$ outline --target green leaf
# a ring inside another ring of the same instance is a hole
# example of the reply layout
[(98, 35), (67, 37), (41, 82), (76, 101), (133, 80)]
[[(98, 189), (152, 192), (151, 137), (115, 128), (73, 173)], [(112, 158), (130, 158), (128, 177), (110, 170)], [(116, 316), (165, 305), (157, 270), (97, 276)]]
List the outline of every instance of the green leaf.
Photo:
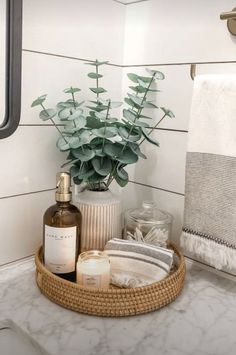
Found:
[(124, 108), (123, 112), (123, 116), (130, 122), (135, 126), (140, 127), (149, 127), (149, 125), (145, 122), (139, 121), (139, 116), (134, 114), (131, 110), (125, 110)]
[(128, 95), (130, 99), (133, 103), (134, 105), (135, 103), (135, 106), (139, 108), (143, 108), (144, 107), (143, 104), (143, 99), (141, 98), (128, 93)]
[(100, 122), (98, 119), (93, 116), (88, 116), (87, 118), (87, 122), (86, 127), (90, 129), (97, 129), (103, 127), (104, 127), (104, 123)]
[(72, 149), (72, 153), (74, 157), (79, 159), (84, 162), (87, 161), (91, 160), (95, 155), (95, 152), (91, 149), (88, 147), (84, 147), (85, 146), (76, 149)]
[(120, 187), (124, 187), (128, 184), (129, 180), (128, 179), (126, 180), (121, 179), (118, 175), (116, 171), (113, 176), (114, 176), (115, 180), (118, 184)]
[(170, 118), (174, 118), (175, 117), (174, 113), (170, 110), (163, 107), (160, 107), (162, 111), (163, 111), (165, 115), (169, 116)]
[(137, 86), (129, 86), (130, 89), (137, 93), (145, 93), (146, 91), (146, 89), (139, 85)]
[(110, 102), (110, 106), (113, 110), (113, 108), (117, 108), (123, 105), (123, 103), (121, 102)]
[(33, 102), (31, 105), (31, 107), (34, 107), (42, 104), (45, 100), (47, 96), (47, 94), (40, 96), (35, 100)]
[(94, 173), (94, 174), (86, 180), (90, 183), (95, 183), (103, 181), (105, 177), (97, 173)]
[(81, 146), (81, 142), (79, 137), (72, 137), (70, 138), (68, 143), (69, 143), (70, 148), (75, 149), (80, 147)]
[(149, 74), (153, 76), (154, 74), (154, 78), (158, 80), (162, 80), (166, 78), (165, 77), (163, 73), (159, 71), (148, 69), (150, 68), (146, 68), (146, 70)]
[(82, 163), (80, 169), (78, 176), (81, 179), (86, 180), (94, 174), (94, 170), (90, 163)]
[(128, 130), (128, 129), (124, 127), (120, 127), (119, 129), (119, 133), (124, 140), (129, 142), (133, 142), (137, 141), (141, 138), (141, 134), (139, 130), (138, 134), (137, 132), (133, 132), (133, 129), (131, 133), (129, 132), (132, 130)]
[(101, 62), (97, 60), (96, 61), (83, 63), (87, 65), (98, 66), (102, 65), (107, 64), (110, 62), (108, 61), (101, 61)]
[(138, 156), (130, 149), (131, 148), (127, 146), (122, 149), (122, 153), (120, 153), (120, 155), (116, 157), (117, 158), (115, 159), (124, 164), (132, 164), (137, 162), (138, 160)]
[(103, 176), (106, 176), (111, 172), (112, 168), (112, 164), (111, 160), (107, 157), (101, 158), (97, 156), (93, 158), (91, 162), (94, 169), (97, 173)]
[(148, 142), (153, 144), (159, 147), (160, 145), (159, 144), (155, 139), (151, 138), (150, 137), (145, 131), (143, 128), (142, 131), (143, 135)]
[(123, 111), (123, 115), (124, 117), (132, 122), (136, 119), (137, 115), (137, 112), (136, 114), (132, 111), (128, 109), (129, 110), (125, 109)]
[(128, 145), (135, 154), (136, 154), (140, 157), (144, 159), (147, 159), (147, 157), (142, 153), (138, 144), (134, 143), (128, 143)]
[(80, 179), (79, 179), (77, 176), (73, 178), (74, 183), (75, 185), (79, 185), (84, 181)]
[(117, 143), (105, 143), (104, 148), (104, 152), (109, 156), (114, 159), (120, 154), (123, 148), (123, 146), (121, 144)]
[(145, 83), (149, 83), (153, 80), (152, 79), (151, 77), (140, 76), (140, 80), (141, 80)]
[(127, 172), (124, 169), (124, 164), (121, 164), (119, 163), (116, 170), (117, 171), (117, 175), (120, 176), (118, 177), (124, 181), (128, 181), (129, 177)]
[[(60, 119), (60, 120), (64, 121), (62, 120), (67, 120), (72, 114), (76, 112), (77, 109), (73, 107), (66, 107), (68, 108), (64, 108), (58, 112), (58, 116)], [(81, 111), (78, 113), (81, 114)]]
[(72, 114), (68, 116), (68, 121), (72, 121), (76, 120), (81, 117), (83, 117), (85, 116), (82, 116), (83, 110), (79, 108), (77, 108)]
[(103, 127), (96, 129), (92, 129), (92, 133), (98, 137), (106, 138), (110, 138), (114, 137), (117, 133), (117, 131), (116, 127)]
[(91, 79), (96, 79), (101, 78), (104, 76), (102, 75), (94, 72), (90, 72), (89, 74), (88, 72), (88, 77), (93, 78)]
[(130, 80), (135, 83), (138, 83), (138, 79), (141, 78), (136, 74), (132, 73), (128, 73), (127, 75)]
[(103, 89), (105, 88), (99, 87), (97, 88), (90, 88), (91, 91), (97, 94), (99, 94), (107, 92), (107, 90)]
[(63, 90), (66, 94), (67, 93), (73, 94), (82, 90), (78, 88), (69, 87), (71, 88), (67, 88)]
[(59, 149), (62, 151), (66, 151), (70, 149), (70, 145), (68, 144), (67, 139), (63, 139), (61, 136), (57, 141), (56, 145), (58, 148)]
[(44, 109), (46, 110), (42, 110), (39, 115), (40, 119), (44, 121), (46, 121), (53, 118), (55, 115), (56, 117), (57, 112), (53, 109)]
[(80, 169), (78, 166), (74, 165), (70, 168), (70, 173), (72, 178), (73, 178), (79, 175)]
[(149, 101), (144, 101), (143, 103), (143, 107), (146, 108), (158, 108), (156, 105)]

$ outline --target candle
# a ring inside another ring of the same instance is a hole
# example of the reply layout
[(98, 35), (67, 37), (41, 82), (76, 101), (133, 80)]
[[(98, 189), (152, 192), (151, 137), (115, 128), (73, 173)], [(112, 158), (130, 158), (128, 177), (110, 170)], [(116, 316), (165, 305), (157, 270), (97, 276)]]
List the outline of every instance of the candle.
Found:
[(79, 255), (77, 266), (77, 283), (83, 286), (91, 288), (109, 288), (110, 278), (110, 266), (109, 257), (104, 253), (100, 251), (90, 251), (84, 252)]

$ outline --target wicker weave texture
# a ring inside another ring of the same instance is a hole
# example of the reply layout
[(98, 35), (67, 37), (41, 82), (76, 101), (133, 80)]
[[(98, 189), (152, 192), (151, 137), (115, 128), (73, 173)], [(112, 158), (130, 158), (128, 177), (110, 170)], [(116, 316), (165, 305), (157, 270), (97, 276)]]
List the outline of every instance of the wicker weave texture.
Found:
[(156, 310), (172, 302), (180, 293), (183, 287), (184, 283), (186, 269), (183, 255), (178, 250), (175, 246), (171, 245), (172, 248), (179, 257), (179, 261), (178, 265), (172, 273), (165, 279), (147, 286), (130, 289), (124, 289), (112, 288), (108, 290), (98, 289), (89, 289), (78, 285), (78, 284), (67, 281), (53, 274), (46, 269), (41, 262), (42, 258), (42, 248), (39, 249), (35, 256), (36, 270), (36, 281), (38, 286), (44, 295), (54, 302), (66, 308), (82, 313), (100, 316), (108, 316), (112, 317), (138, 315)]

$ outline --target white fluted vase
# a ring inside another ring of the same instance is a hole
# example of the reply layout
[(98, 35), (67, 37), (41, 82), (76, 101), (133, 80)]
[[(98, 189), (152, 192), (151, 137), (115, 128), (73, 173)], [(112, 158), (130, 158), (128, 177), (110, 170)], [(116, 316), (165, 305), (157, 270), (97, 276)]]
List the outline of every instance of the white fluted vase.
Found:
[(104, 247), (107, 241), (113, 238), (121, 238), (122, 234), (121, 221), (121, 203), (119, 197), (108, 190), (106, 191), (94, 191), (86, 190), (77, 194), (75, 203), (81, 212), (82, 214), (81, 246), (81, 251), (83, 252), (89, 250), (104, 250)]

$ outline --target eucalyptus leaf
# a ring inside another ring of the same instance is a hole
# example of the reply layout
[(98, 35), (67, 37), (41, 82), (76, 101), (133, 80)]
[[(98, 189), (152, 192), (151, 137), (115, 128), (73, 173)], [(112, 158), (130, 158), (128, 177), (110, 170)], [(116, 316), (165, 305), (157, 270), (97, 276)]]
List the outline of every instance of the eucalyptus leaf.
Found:
[(84, 117), (80, 115), (83, 113), (83, 110), (79, 108), (77, 108), (72, 114), (68, 116), (68, 120), (71, 121), (78, 119), (80, 117)]
[(146, 131), (145, 133), (145, 129), (142, 129), (142, 131), (143, 135), (148, 142), (155, 145), (159, 147), (161, 145), (158, 143), (159, 142), (149, 136), (147, 133)]
[(103, 181), (105, 177), (97, 173), (94, 173), (94, 174), (86, 180), (90, 183), (97, 183)]
[(122, 151), (115, 159), (124, 164), (132, 164), (138, 161), (138, 156), (132, 151), (130, 147), (127, 146), (123, 147)]
[(114, 127), (103, 127), (96, 129), (92, 129), (92, 133), (97, 136), (99, 137), (106, 138), (110, 138), (114, 137), (117, 133), (117, 129)]
[(75, 149), (80, 147), (81, 145), (81, 141), (79, 137), (70, 137), (69, 142), (68, 141), (70, 148)]
[(73, 178), (79, 175), (80, 169), (78, 166), (74, 165), (70, 168), (70, 173), (72, 178)]
[(63, 90), (66, 94), (67, 93), (73, 94), (77, 92), (81, 91), (81, 89), (72, 87), (68, 88), (67, 88)]
[(131, 101), (137, 105), (138, 105), (139, 108), (145, 107), (143, 105), (143, 98), (138, 97), (131, 94), (128, 94), (129, 97)]
[(144, 159), (147, 159), (146, 155), (143, 154), (140, 149), (139, 145), (135, 143), (128, 143), (128, 145), (134, 153), (138, 155), (140, 157)]
[(110, 106), (113, 110), (113, 108), (117, 108), (121, 106), (122, 106), (123, 103), (121, 102), (112, 102), (114, 101), (110, 102)]
[(47, 94), (40, 96), (35, 100), (33, 102), (31, 105), (31, 107), (34, 107), (42, 104), (45, 100), (47, 96)]
[(104, 152), (109, 156), (114, 159), (120, 154), (123, 148), (123, 146), (121, 144), (117, 143), (105, 143), (104, 148)]
[(94, 170), (90, 163), (90, 162), (88, 163), (82, 163), (80, 169), (78, 176), (79, 178), (83, 180), (87, 180), (89, 178), (94, 174)]
[(83, 63), (87, 65), (98, 66), (102, 65), (107, 64), (110, 62), (108, 61), (99, 61), (97, 60), (93, 62), (89, 62)]
[(137, 133), (127, 129), (124, 127), (120, 127), (119, 130), (119, 132), (122, 138), (126, 141), (130, 142), (134, 142), (138, 141), (141, 137), (141, 133), (139, 132)]
[(116, 171), (117, 171), (117, 175), (120, 176), (118, 177), (124, 181), (128, 181), (129, 177), (127, 172), (124, 169), (124, 164), (118, 164)]
[(42, 110), (39, 115), (40, 119), (44, 121), (46, 121), (53, 118), (53, 117), (57, 115), (57, 112), (53, 109), (44, 109), (46, 110)]
[(118, 175), (116, 171), (114, 174), (114, 176), (115, 180), (118, 184), (120, 187), (124, 187), (128, 184), (129, 180), (128, 179), (126, 180), (121, 179)]
[(57, 145), (58, 148), (62, 151), (66, 151), (70, 149), (70, 145), (68, 143), (68, 138), (65, 138), (65, 139), (61, 137), (57, 140), (56, 146)]
[(143, 103), (143, 107), (146, 108), (158, 108), (156, 105), (149, 101), (144, 101)]
[(166, 78), (165, 77), (163, 73), (159, 71), (155, 70), (152, 70), (148, 68), (146, 68), (146, 70), (150, 75), (154, 76), (154, 78), (158, 80), (162, 80)]
[(170, 110), (163, 107), (160, 107), (162, 111), (163, 111), (165, 115), (169, 116), (170, 118), (174, 118), (175, 117), (174, 113)]
[(90, 88), (91, 91), (97, 94), (99, 94), (107, 92), (107, 90), (103, 89), (105, 88), (99, 87), (97, 88)]
[(136, 74), (132, 73), (128, 73), (127, 75), (130, 80), (135, 83), (138, 83), (138, 81), (140, 77)]
[(88, 73), (88, 77), (92, 78), (93, 79), (98, 79), (103, 77), (103, 75), (93, 72), (89, 72), (91, 73)]
[(146, 91), (147, 90), (143, 87), (139, 85), (137, 86), (129, 86), (130, 89), (137, 93), (145, 93)]
[(91, 148), (85, 147), (84, 146), (76, 149), (72, 149), (72, 153), (74, 157), (79, 159), (83, 162), (91, 160), (95, 155), (95, 153)]
[(104, 123), (100, 121), (100, 120), (93, 116), (88, 116), (87, 119), (86, 127), (90, 129), (97, 129), (103, 127), (104, 127)]
[[(72, 114), (76, 112), (77, 109), (73, 107), (68, 107), (64, 108), (58, 112), (58, 117), (61, 118), (59, 119), (63, 121), (68, 119)], [(78, 113), (81, 114), (81, 112)]]
[(107, 157), (99, 157), (97, 156), (93, 158), (91, 162), (94, 169), (97, 173), (103, 176), (107, 176), (112, 170), (112, 164), (111, 160)]

